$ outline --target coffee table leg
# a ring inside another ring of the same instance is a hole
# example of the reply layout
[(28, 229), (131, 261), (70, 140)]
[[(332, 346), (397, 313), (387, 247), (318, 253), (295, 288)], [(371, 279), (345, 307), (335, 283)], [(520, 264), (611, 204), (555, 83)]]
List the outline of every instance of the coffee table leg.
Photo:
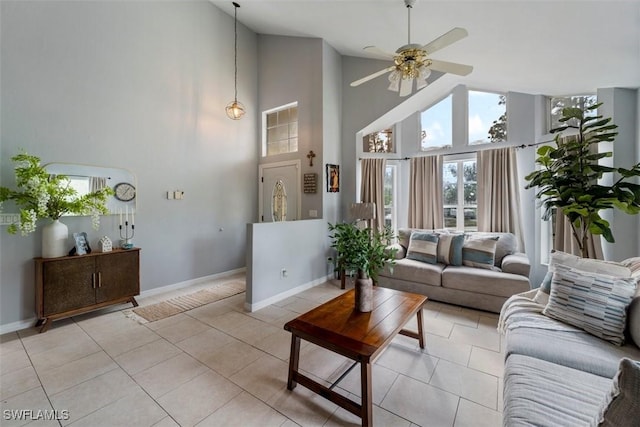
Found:
[(420, 349), (424, 349), (425, 347), (423, 328), (423, 312), (422, 307), (417, 313), (418, 331), (419, 339), (418, 337), (419, 343)]
[(298, 371), (299, 358), (300, 346), (300, 337), (299, 337), (292, 333), (291, 348), (289, 365), (289, 369), (287, 387), (289, 390), (293, 390), (297, 384), (293, 378), (293, 373)]
[(361, 405), (362, 415), (361, 413), (362, 426), (372, 426), (372, 375), (371, 364), (363, 361), (361, 364), (361, 397), (362, 395)]

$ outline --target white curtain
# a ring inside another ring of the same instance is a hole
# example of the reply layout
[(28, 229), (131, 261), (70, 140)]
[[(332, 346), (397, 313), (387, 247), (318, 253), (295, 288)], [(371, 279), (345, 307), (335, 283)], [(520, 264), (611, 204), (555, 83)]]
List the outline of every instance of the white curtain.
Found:
[(479, 151), (477, 155), (478, 163), (477, 187), (478, 215), (478, 230), (492, 232), (512, 232), (516, 237), (519, 244), (519, 251), (525, 251), (522, 233), (519, 190), (518, 185), (519, 184), (515, 151), (514, 146), (496, 149)]
[(90, 187), (90, 192), (95, 192), (100, 190), (106, 187), (107, 185), (107, 179), (104, 177), (90, 177), (89, 183)]
[(410, 189), (408, 226), (414, 228), (434, 229), (443, 228), (444, 224), (443, 199), (443, 181), (442, 177), (443, 169), (443, 157), (439, 155), (412, 158), (410, 162)]
[(378, 229), (384, 228), (384, 175), (386, 163), (386, 159), (374, 158), (369, 158), (361, 160), (361, 194), (360, 198), (362, 202), (371, 202), (375, 203), (375, 217), (371, 222), (371, 228)]

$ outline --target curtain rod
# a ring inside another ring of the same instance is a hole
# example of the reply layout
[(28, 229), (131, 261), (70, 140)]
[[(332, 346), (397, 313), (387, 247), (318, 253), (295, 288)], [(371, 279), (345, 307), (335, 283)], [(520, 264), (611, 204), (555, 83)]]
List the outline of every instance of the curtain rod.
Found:
[[(516, 145), (514, 146), (505, 146), (505, 148), (510, 148), (512, 147), (518, 149), (522, 149), (530, 147), (534, 147), (540, 145), (550, 143), (556, 140), (547, 140), (545, 141), (541, 141), (536, 143)], [(442, 154), (446, 156), (449, 155), (454, 155), (469, 154), (476, 153), (484, 150), (477, 150), (473, 151), (468, 151)], [(404, 157), (402, 158), (384, 158), (387, 160), (393, 160), (397, 161), (404, 160), (409, 160), (413, 157)], [(361, 157), (357, 160), (362, 160), (366, 158)], [(425, 157), (423, 156), (415, 156), (412, 158), (421, 157)], [(370, 158), (375, 158), (373, 157), (367, 157)], [(504, 147), (499, 147), (502, 148)]]

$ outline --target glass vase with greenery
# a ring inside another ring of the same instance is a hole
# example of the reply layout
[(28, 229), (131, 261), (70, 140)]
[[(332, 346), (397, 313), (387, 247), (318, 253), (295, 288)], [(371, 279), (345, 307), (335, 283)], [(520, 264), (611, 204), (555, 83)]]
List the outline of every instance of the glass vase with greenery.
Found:
[[(616, 208), (628, 214), (637, 214), (640, 210), (640, 185), (633, 181), (640, 176), (640, 163), (634, 165), (629, 169), (608, 166), (600, 163), (601, 159), (613, 157), (612, 151), (598, 151), (598, 144), (605, 142), (613, 142), (617, 134), (617, 125), (610, 123), (612, 119), (592, 114), (602, 103), (582, 108), (572, 107), (563, 108), (561, 121), (564, 125), (550, 132), (554, 133), (573, 130), (571, 138), (559, 133), (555, 137), (555, 146), (543, 146), (538, 149), (536, 163), (541, 167), (524, 178), (529, 182), (525, 188), (537, 187), (536, 198), (541, 199), (545, 212), (543, 218), (547, 221), (556, 209), (564, 214), (570, 222), (573, 236), (584, 258), (588, 257), (588, 234), (602, 235), (607, 242), (615, 242), (609, 222), (601, 217), (601, 211)], [(604, 185), (601, 180), (605, 174), (614, 174), (612, 185)]]
[(106, 204), (109, 196), (114, 193), (108, 186), (84, 195), (79, 195), (66, 175), (50, 175), (42, 165), (38, 157), (23, 152), (11, 158), (15, 165), (16, 191), (5, 187), (0, 187), (0, 203), (7, 201), (13, 201), (19, 209), (20, 221), (9, 225), (8, 232), (14, 235), (19, 229), (23, 236), (35, 231), (37, 219), (46, 218), (56, 221), (65, 214), (86, 215), (92, 215), (92, 224), (95, 229), (99, 228), (100, 215), (109, 213)]

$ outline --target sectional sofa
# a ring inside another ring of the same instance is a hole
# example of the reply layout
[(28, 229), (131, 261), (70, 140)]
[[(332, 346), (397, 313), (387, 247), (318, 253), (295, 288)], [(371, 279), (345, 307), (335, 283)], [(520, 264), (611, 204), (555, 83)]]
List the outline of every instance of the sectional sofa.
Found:
[[(640, 348), (640, 287), (640, 258), (633, 258), (617, 264), (591, 260), (584, 260), (567, 254), (559, 253), (560, 260), (552, 258), (550, 270), (541, 289), (514, 296), (506, 302), (501, 314), (499, 329), (506, 334), (505, 344), (504, 399), (503, 426), (640, 426)], [(611, 400), (627, 398), (627, 406), (618, 410), (617, 418), (613, 418)], [(613, 277), (628, 290), (607, 290), (608, 277)], [(629, 368), (623, 371), (623, 358)], [(616, 330), (615, 321), (622, 322)], [(628, 287), (635, 282), (635, 288)]]
[[(494, 233), (472, 232), (458, 235), (463, 238), (462, 246), (454, 247), (449, 238), (456, 235), (445, 230), (426, 230), (410, 228), (400, 228), (398, 232), (398, 243), (393, 246), (397, 249), (395, 265), (386, 267), (379, 275), (377, 285), (385, 287), (427, 295), (430, 300), (438, 301), (499, 313), (504, 302), (511, 296), (531, 289), (529, 278), (530, 262), (525, 254), (519, 252), (516, 237), (510, 233)], [(487, 259), (488, 263), (483, 263), (481, 259), (472, 257), (474, 253), (483, 253), (472, 250), (473, 243), (491, 242), (493, 253)], [(418, 246), (418, 256), (412, 257), (412, 246)], [(470, 260), (462, 259), (462, 254), (469, 255)], [(419, 241), (418, 236), (427, 240)]]

